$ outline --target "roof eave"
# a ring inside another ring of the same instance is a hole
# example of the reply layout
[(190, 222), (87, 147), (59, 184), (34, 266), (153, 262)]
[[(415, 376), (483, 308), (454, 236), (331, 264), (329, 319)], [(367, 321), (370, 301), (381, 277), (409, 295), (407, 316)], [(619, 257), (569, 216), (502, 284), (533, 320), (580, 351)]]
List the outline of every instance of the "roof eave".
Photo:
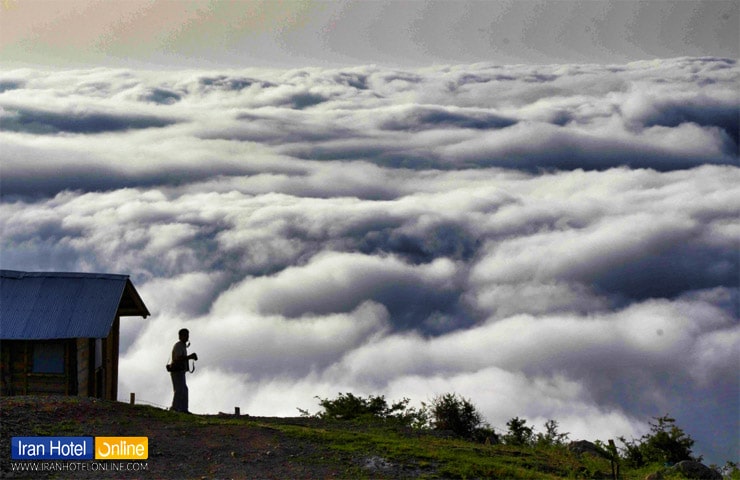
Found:
[[(150, 313), (131, 281), (127, 278), (121, 301), (118, 308), (117, 315), (120, 316), (140, 316), (146, 319), (150, 314)], [(127, 296), (132, 305), (123, 306), (123, 302)]]

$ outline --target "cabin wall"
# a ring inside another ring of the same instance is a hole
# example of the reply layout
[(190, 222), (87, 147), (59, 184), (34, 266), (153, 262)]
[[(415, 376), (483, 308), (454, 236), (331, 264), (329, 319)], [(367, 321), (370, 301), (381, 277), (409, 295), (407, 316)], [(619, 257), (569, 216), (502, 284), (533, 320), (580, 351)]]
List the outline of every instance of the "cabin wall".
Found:
[[(77, 369), (76, 368), (77, 381), (77, 394), (80, 396), (92, 396), (90, 388), (94, 385), (93, 380), (90, 375), (90, 368), (91, 364), (94, 360), (94, 343), (91, 349), (91, 339), (79, 338), (76, 341)], [(91, 361), (91, 355), (93, 356)]]
[(120, 332), (120, 317), (116, 317), (108, 337), (101, 339), (78, 338), (74, 339), (39, 340), (0, 340), (0, 395), (43, 395), (48, 394), (89, 396), (117, 401), (118, 363)]
[(13, 387), (12, 356), (11, 358), (11, 342), (5, 341), (0, 341), (0, 395), (6, 396), (14, 394)]
[(117, 401), (118, 369), (119, 346), (120, 328), (120, 317), (117, 316), (113, 324), (108, 336), (104, 341), (105, 375), (106, 388), (104, 389), (105, 393), (105, 399)]
[(43, 340), (33, 341), (11, 340), (0, 341), (0, 367), (1, 389), (0, 394), (5, 395), (76, 395), (78, 390), (78, 378), (73, 372), (77, 372), (77, 349), (75, 340), (63, 339), (65, 340)]

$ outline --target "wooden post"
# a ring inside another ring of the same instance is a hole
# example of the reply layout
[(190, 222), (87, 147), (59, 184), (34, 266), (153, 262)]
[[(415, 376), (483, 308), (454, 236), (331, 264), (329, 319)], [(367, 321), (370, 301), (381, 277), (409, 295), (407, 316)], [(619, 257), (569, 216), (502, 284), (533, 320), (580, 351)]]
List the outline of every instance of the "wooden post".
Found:
[(235, 407), (235, 416), (240, 416), (240, 407)]
[(135, 392), (131, 392), (130, 395), (130, 403), (131, 405), (135, 405)]
[(619, 461), (618, 452), (615, 443), (612, 439), (608, 440), (611, 459), (612, 479), (614, 480), (618, 480), (619, 474)]
[(23, 390), (24, 395), (28, 395), (28, 380), (30, 372), (29, 369), (30, 362), (29, 359), (29, 342), (24, 342), (24, 359), (23, 363), (24, 375), (24, 392)]

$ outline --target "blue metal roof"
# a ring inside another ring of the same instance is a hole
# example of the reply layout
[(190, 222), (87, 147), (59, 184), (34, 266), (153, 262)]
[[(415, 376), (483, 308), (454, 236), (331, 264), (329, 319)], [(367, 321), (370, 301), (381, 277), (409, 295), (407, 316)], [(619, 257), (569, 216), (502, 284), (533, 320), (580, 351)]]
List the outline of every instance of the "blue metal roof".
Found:
[(74, 338), (106, 338), (117, 316), (133, 315), (147, 317), (149, 313), (127, 275), (53, 272), (27, 272), (0, 270), (0, 339), (15, 340)]

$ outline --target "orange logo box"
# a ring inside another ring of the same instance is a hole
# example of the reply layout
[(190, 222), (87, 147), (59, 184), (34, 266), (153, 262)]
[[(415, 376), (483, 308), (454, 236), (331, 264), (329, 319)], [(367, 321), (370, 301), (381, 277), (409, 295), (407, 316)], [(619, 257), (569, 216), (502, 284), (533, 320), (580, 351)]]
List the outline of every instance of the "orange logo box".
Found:
[(148, 459), (148, 437), (95, 437), (95, 460), (144, 460)]

